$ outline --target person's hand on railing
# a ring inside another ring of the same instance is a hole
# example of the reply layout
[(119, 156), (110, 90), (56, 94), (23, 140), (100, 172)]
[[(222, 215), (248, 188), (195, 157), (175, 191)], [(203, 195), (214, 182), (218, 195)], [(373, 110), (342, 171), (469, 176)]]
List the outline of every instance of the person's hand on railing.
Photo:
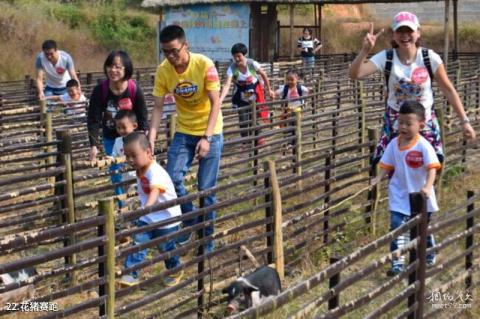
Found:
[(379, 176), (372, 178), (370, 181), (370, 188), (372, 188), (378, 184), (381, 181), (382, 177), (380, 176)]
[(98, 153), (98, 148), (96, 146), (92, 146), (90, 149), (89, 156), (89, 160), (91, 161), (95, 161)]
[(273, 100), (275, 96), (275, 92), (270, 89), (268, 93), (270, 98)]
[(426, 196), (424, 197), (429, 198), (431, 196), (433, 189), (433, 187), (425, 185), (426, 186), (422, 187), (421, 192)]
[(468, 120), (462, 122), (462, 126), (464, 137), (469, 141), (475, 141), (476, 137), (476, 134), (473, 128)]

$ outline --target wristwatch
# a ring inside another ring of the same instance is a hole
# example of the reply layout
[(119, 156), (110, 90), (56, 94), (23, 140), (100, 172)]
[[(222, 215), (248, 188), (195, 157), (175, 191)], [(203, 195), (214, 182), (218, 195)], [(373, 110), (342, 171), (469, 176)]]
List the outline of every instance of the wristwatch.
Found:
[(463, 125), (464, 124), (470, 123), (470, 121), (468, 117), (465, 117), (465, 118), (461, 120), (461, 124)]
[(203, 135), (202, 138), (206, 140), (207, 140), (208, 143), (211, 143), (212, 139), (212, 136)]

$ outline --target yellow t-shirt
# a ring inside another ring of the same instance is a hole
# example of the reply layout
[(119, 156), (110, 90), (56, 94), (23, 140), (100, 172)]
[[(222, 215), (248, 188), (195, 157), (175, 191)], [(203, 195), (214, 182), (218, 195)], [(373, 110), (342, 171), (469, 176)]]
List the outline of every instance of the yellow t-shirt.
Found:
[[(181, 74), (177, 73), (172, 65), (165, 59), (158, 67), (156, 72), (153, 93), (154, 96), (161, 97), (168, 93), (173, 93), (175, 98), (177, 115), (177, 132), (191, 135), (200, 136), (204, 135), (207, 127), (211, 106), (207, 91), (220, 91), (220, 84), (218, 74), (214, 64), (210, 59), (200, 54), (190, 53), (190, 57), (189, 64), (185, 72)], [(220, 110), (214, 130), (214, 134), (218, 134), (222, 132), (223, 124), (222, 112)]]

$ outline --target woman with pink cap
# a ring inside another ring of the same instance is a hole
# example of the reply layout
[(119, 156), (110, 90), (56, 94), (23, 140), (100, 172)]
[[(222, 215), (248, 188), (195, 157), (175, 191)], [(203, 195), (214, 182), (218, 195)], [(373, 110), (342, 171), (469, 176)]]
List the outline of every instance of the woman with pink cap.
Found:
[(362, 48), (350, 67), (349, 74), (352, 79), (362, 79), (376, 72), (382, 72), (385, 76), (388, 97), (381, 136), (373, 157), (374, 163), (377, 163), (384, 151), (388, 142), (397, 135), (398, 127), (397, 119), (400, 106), (406, 101), (416, 101), (422, 104), (425, 109), (426, 126), (421, 133), (433, 146), (439, 158), (443, 163), (444, 155), (438, 122), (434, 108), (434, 100), (432, 86), (432, 79), (436, 80), (441, 90), (460, 119), (460, 124), (467, 139), (475, 139), (476, 134), (470, 123), (458, 94), (448, 78), (444, 65), (439, 55), (431, 50), (419, 46), (420, 33), (420, 26), (417, 16), (409, 12), (399, 12), (393, 19), (391, 26), (393, 33), (392, 45), (394, 49), (384, 50), (367, 59), (370, 52), (374, 47), (377, 39), (384, 31), (383, 29), (374, 35), (372, 23), (369, 31), (364, 38)]

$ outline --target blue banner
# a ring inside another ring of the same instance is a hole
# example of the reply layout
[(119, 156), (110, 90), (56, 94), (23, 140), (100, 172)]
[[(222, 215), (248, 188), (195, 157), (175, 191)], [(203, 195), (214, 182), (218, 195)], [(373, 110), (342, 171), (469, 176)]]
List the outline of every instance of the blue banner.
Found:
[(250, 5), (247, 3), (234, 3), (232, 4), (223, 4), (211, 5), (203, 4), (179, 7), (168, 7), (165, 14), (165, 20), (167, 25), (172, 24), (180, 25), (185, 30), (190, 49), (190, 51), (204, 54), (213, 60), (224, 61), (228, 61), (232, 59), (230, 51), (233, 44), (241, 42), (248, 46), (249, 42), (250, 10)]

